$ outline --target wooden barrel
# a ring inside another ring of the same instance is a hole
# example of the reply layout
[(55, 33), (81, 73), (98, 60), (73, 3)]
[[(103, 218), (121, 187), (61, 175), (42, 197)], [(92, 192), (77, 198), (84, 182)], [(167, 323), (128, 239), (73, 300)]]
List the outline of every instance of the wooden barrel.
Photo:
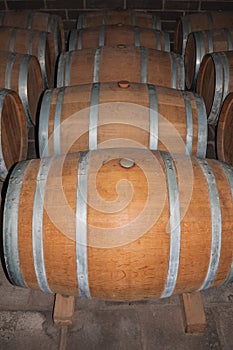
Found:
[(22, 101), (27, 122), (28, 126), (33, 126), (36, 122), (36, 117), (38, 105), (39, 100), (44, 89), (42, 75), (40, 65), (38, 59), (34, 56), (30, 55), (26, 55), (15, 53), (0, 51), (0, 69), (2, 73), (0, 76), (0, 87), (4, 88), (3, 87), (14, 90), (18, 93)]
[(183, 54), (184, 56), (188, 34), (192, 32), (204, 30), (208, 30), (233, 27), (233, 11), (220, 11), (218, 12), (200, 12), (188, 15), (183, 16), (179, 18), (176, 25), (174, 43), (174, 51), (179, 54)]
[(48, 292), (97, 298), (107, 300), (122, 301), (168, 297), (173, 294), (201, 290), (232, 281), (233, 277), (232, 259), (233, 255), (233, 242), (232, 238), (233, 226), (232, 216), (233, 206), (233, 168), (215, 160), (202, 160), (198, 158), (141, 149), (112, 149), (70, 154), (66, 156), (58, 156), (18, 163), (11, 176), (5, 200), (3, 224), (3, 237), (5, 260), (9, 277), (13, 284)]
[(36, 56), (38, 58), (41, 68), (44, 84), (45, 87), (54, 87), (54, 78), (56, 57), (54, 48), (53, 39), (50, 33), (36, 30), (32, 30), (16, 28), (12, 27), (0, 27), (0, 50), (20, 53), (23, 54), (28, 54)]
[(124, 82), (97, 83), (45, 90), (42, 101), (39, 118), (39, 132), (38, 136), (40, 157), (45, 157), (56, 154), (65, 154), (69, 152), (85, 151), (90, 149), (122, 147), (144, 147), (152, 149), (168, 150), (174, 152), (192, 154), (202, 158), (206, 156), (207, 138), (207, 120), (204, 102), (198, 94), (152, 85)]
[(232, 129), (233, 123), (233, 93), (230, 93), (226, 98), (223, 104), (219, 118), (217, 129), (217, 155), (218, 159), (229, 164), (233, 167), (233, 127)]
[(154, 29), (161, 30), (161, 21), (159, 17), (144, 12), (131, 9), (132, 10), (105, 10), (96, 12), (89, 12), (85, 14), (79, 14), (77, 22), (77, 29), (96, 26), (104, 24), (105, 25), (110, 25), (119, 23), (134, 26), (145, 27)]
[(184, 89), (184, 63), (182, 57), (171, 52), (167, 52), (143, 47), (127, 46), (123, 44), (115, 46), (108, 46), (72, 51), (61, 54), (58, 61), (57, 82), (57, 87), (81, 84), (88, 84), (94, 82), (107, 82), (125, 80), (133, 82), (149, 83), (173, 88)]
[(74, 50), (79, 50), (85, 48), (94, 48), (100, 46), (108, 46), (122, 44), (130, 45), (141, 46), (147, 47), (169, 52), (170, 50), (170, 40), (169, 33), (153, 29), (126, 25), (120, 24), (114, 25), (104, 25), (100, 26), (81, 29), (77, 30), (78, 29), (71, 30), (69, 34), (68, 47), (69, 51)]
[(233, 29), (223, 28), (225, 29), (218, 29), (210, 31), (209, 30), (190, 33), (188, 37), (185, 52), (185, 56), (184, 60), (185, 64), (185, 77), (186, 87), (189, 89), (195, 89), (197, 78), (198, 73), (202, 59), (205, 54), (213, 52), (224, 51), (228, 51), (233, 50)]
[(203, 98), (206, 106), (208, 121), (209, 125), (210, 124), (216, 125), (223, 101), (229, 92), (233, 91), (233, 51), (223, 51), (219, 52), (216, 52), (205, 55), (201, 63), (198, 76), (196, 90)]
[(22, 103), (18, 95), (15, 91), (7, 89), (0, 89), (0, 135), (1, 139), (0, 146), (0, 180), (3, 181), (6, 177), (10, 168), (17, 162), (26, 159), (27, 153), (27, 129), (26, 120), (23, 108)]
[(31, 29), (49, 32), (52, 34), (56, 56), (61, 52), (64, 51), (65, 45), (65, 38), (63, 22), (60, 16), (51, 14), (49, 13), (32, 11), (30, 10), (21, 10), (23, 11), (18, 11), (0, 12), (0, 26), (19, 27), (17, 28)]

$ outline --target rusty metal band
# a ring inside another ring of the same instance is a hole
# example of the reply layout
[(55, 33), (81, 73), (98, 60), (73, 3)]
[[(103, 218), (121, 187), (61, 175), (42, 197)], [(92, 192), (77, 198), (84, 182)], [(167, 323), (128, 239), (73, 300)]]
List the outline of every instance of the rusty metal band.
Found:
[(208, 26), (209, 30), (213, 30), (213, 20), (211, 12), (206, 12), (206, 14), (208, 21)]
[(40, 32), (40, 36), (38, 46), (38, 58), (41, 68), (42, 75), (43, 79), (44, 86), (46, 89), (49, 85), (49, 82), (46, 70), (46, 64), (45, 60), (46, 50), (47, 32), (43, 32)]
[(99, 82), (100, 65), (100, 64), (102, 49), (101, 47), (98, 47), (95, 52), (94, 60), (94, 64), (93, 79), (93, 83)]
[(49, 90), (45, 90), (42, 100), (40, 111), (39, 122), (39, 150), (40, 158), (49, 156), (48, 147), (49, 138), (48, 133), (48, 127), (49, 123), (50, 109), (53, 92), (53, 89), (47, 89)]
[(184, 59), (181, 55), (177, 55), (176, 60), (177, 64), (178, 76), (178, 84), (177, 89), (181, 90), (185, 90), (185, 72), (184, 63)]
[(88, 268), (87, 245), (87, 203), (88, 183), (89, 161), (89, 152), (80, 152), (80, 156), (78, 166), (78, 178), (77, 182), (76, 205), (76, 258), (77, 274), (79, 297), (90, 298), (90, 294), (88, 276)]
[(47, 32), (53, 32), (55, 26), (54, 25), (55, 18), (54, 20), (55, 15), (51, 15), (50, 13), (48, 20), (47, 28)]
[(33, 253), (34, 267), (38, 285), (41, 291), (46, 292), (52, 292), (49, 286), (47, 281), (44, 260), (43, 232), (43, 223), (44, 201), (45, 195), (46, 185), (50, 164), (52, 158), (49, 157), (41, 159), (36, 181), (36, 186), (34, 196), (33, 210), (32, 221), (32, 249)]
[(105, 25), (103, 25), (100, 27), (99, 36), (99, 46), (101, 46), (101, 47), (105, 45)]
[(160, 31), (154, 30), (154, 33), (156, 37), (157, 46), (156, 47), (157, 50), (161, 50), (162, 49), (161, 46), (161, 38), (162, 32)]
[(223, 29), (227, 37), (228, 49), (229, 51), (233, 50), (233, 46), (232, 35), (232, 30), (227, 28), (225, 28)]
[(18, 86), (18, 93), (22, 101), (26, 117), (28, 127), (34, 126), (34, 124), (32, 120), (29, 106), (28, 102), (28, 76), (29, 72), (28, 72), (30, 61), (33, 57), (30, 55), (24, 55), (20, 67), (19, 77)]
[(31, 29), (32, 28), (32, 24), (33, 14), (34, 16), (33, 12), (30, 12), (27, 17), (27, 21), (26, 26), (27, 29)]
[(207, 273), (204, 281), (202, 285), (199, 290), (202, 290), (210, 287), (213, 282), (217, 272), (219, 264), (221, 249), (222, 224), (221, 210), (218, 190), (214, 174), (210, 166), (207, 161), (197, 158), (206, 180), (209, 196), (210, 209), (212, 225), (212, 237), (210, 253), (210, 259)]
[(222, 63), (224, 79), (223, 82), (223, 93), (222, 102), (223, 102), (227, 95), (229, 91), (230, 77), (229, 67), (229, 63), (226, 55), (225, 52), (219, 52), (218, 55), (219, 56)]
[(215, 88), (214, 97), (212, 105), (210, 112), (208, 116), (208, 123), (211, 124), (215, 125), (217, 123), (218, 117), (223, 95), (223, 84), (224, 74), (222, 64), (219, 55), (216, 53), (212, 53), (211, 56), (214, 63), (215, 73)]
[[(86, 29), (80, 29), (78, 32), (78, 39), (77, 46), (77, 50), (81, 50), (82, 48), (83, 32)], [(75, 50), (74, 44), (75, 40), (75, 36), (77, 36), (73, 34), (73, 48), (69, 49), (71, 50)], [(74, 31), (73, 32), (74, 34)]]
[(89, 150), (93, 150), (97, 149), (98, 127), (98, 119), (99, 103), (100, 83), (93, 83), (92, 85), (91, 98), (90, 108), (89, 119)]
[[(79, 36), (81, 35), (82, 29), (76, 30), (78, 29), (74, 29), (72, 30), (71, 30), (69, 34), (68, 45), (68, 51), (79, 50), (79, 43), (77, 40), (77, 49), (76, 46), (75, 44), (77, 37), (79, 41)], [(82, 47), (82, 38), (81, 40), (81, 49)]]
[(158, 128), (159, 124), (158, 107), (158, 99), (156, 90), (156, 86), (151, 84), (148, 84), (149, 103), (150, 109), (150, 131), (149, 148), (152, 150), (157, 150), (158, 148), (158, 135), (159, 131)]
[(134, 26), (134, 32), (135, 38), (134, 43), (135, 41), (135, 46), (138, 47), (141, 45), (140, 40), (140, 28), (138, 26)]
[(63, 88), (60, 88), (58, 93), (57, 96), (56, 106), (55, 110), (54, 121), (54, 153), (55, 155), (59, 155), (61, 154), (60, 145), (60, 132), (61, 118), (62, 110), (64, 95), (66, 87), (61, 87)]
[[(213, 52), (214, 50), (213, 40), (212, 33), (210, 30), (205, 30), (207, 31), (204, 31), (207, 37), (208, 43), (208, 52)], [(203, 56), (204, 56), (206, 52), (205, 51), (203, 48)]]
[(24, 161), (16, 164), (16, 165), (10, 177), (6, 195), (5, 200), (4, 210), (3, 217), (3, 239), (4, 255), (5, 263), (9, 278), (13, 284), (19, 286), (23, 287), (27, 287), (24, 280), (21, 270), (20, 264), (20, 260), (18, 242), (18, 214), (20, 202), (20, 198), (24, 175), (28, 162)]
[(196, 59), (194, 71), (194, 75), (193, 80), (191, 85), (191, 89), (194, 90), (196, 86), (197, 80), (197, 78), (201, 62), (205, 54), (205, 50), (204, 33), (208, 32), (206, 31), (201, 31), (199, 32), (194, 32), (193, 34), (195, 43), (196, 51)]
[(176, 170), (172, 158), (170, 154), (165, 152), (160, 152), (164, 163), (166, 175), (168, 192), (169, 203), (170, 217), (169, 225), (170, 241), (170, 247), (168, 269), (166, 283), (164, 290), (161, 296), (163, 298), (171, 296), (175, 288), (178, 274), (179, 267), (180, 249), (181, 234), (180, 219), (180, 206), (179, 191), (178, 187)]
[(184, 56), (185, 52), (186, 45), (188, 36), (189, 34), (192, 30), (190, 19), (191, 18), (187, 15), (182, 17), (181, 16), (182, 30), (183, 39), (182, 42), (182, 56)]
[(29, 35), (28, 44), (27, 54), (31, 54), (32, 56), (33, 44), (35, 33), (35, 31), (33, 30), (31, 30)]
[(196, 156), (200, 158), (205, 158), (206, 156), (207, 145), (208, 135), (207, 116), (205, 105), (203, 98), (199, 95), (194, 93), (194, 96), (196, 104), (197, 109), (198, 121), (198, 140)]
[(160, 17), (152, 16), (152, 29), (155, 29), (160, 31), (162, 30), (161, 21)]
[[(2, 133), (3, 133), (2, 126), (2, 112), (4, 104), (5, 99), (8, 94), (10, 91), (6, 89), (0, 89), (0, 140), (4, 139), (3, 138)], [(5, 180), (7, 176), (8, 172), (5, 162), (3, 154), (2, 145), (1, 141), (0, 144), (0, 180)]]
[(77, 25), (77, 29), (85, 28), (86, 26), (86, 15), (82, 14), (83, 15), (79, 15), (78, 18)]
[(13, 65), (17, 55), (16, 53), (11, 53), (11, 54), (8, 59), (7, 66), (6, 64), (5, 77), (5, 87), (9, 89), (11, 89), (11, 76)]
[[(60, 52), (58, 40), (59, 21), (59, 16), (55, 15), (51, 15), (50, 19), (51, 19), (51, 21), (49, 20), (48, 24), (48, 28), (47, 31), (52, 33), (53, 34), (53, 38), (55, 51), (56, 58), (60, 53)], [(53, 25), (51, 24), (52, 20), (53, 19)], [(62, 38), (61, 39), (62, 41)]]
[(67, 52), (65, 56), (66, 63), (65, 64), (65, 84), (63, 85), (68, 86), (70, 85), (70, 77), (71, 79), (70, 75), (72, 59), (72, 55), (74, 51), (69, 51), (71, 52)]
[(107, 25), (108, 15), (108, 10), (105, 10), (103, 14), (102, 24), (105, 25)]
[(15, 42), (17, 29), (15, 28), (13, 28), (11, 34), (9, 45), (9, 51), (14, 52), (15, 50), (14, 51), (14, 46)]
[(66, 61), (65, 58), (68, 53), (61, 53), (58, 60), (58, 65), (56, 81), (56, 85), (57, 87), (61, 87), (64, 86), (64, 77), (65, 61)]
[(183, 96), (185, 105), (186, 115), (186, 155), (192, 155), (193, 137), (193, 121), (192, 108), (189, 95), (190, 94), (185, 91), (182, 92)]
[[(231, 193), (232, 200), (233, 202), (233, 168), (227, 164), (222, 162), (220, 162), (220, 164), (226, 177), (227, 178)], [(224, 283), (224, 285), (226, 285), (231, 282), (233, 281), (233, 259), (230, 267), (230, 271)]]
[(130, 12), (131, 26), (135, 26), (136, 24), (135, 11), (132, 9)]
[(172, 52), (170, 52), (171, 64), (171, 88), (176, 88), (176, 54), (175, 54)]
[(147, 83), (147, 51), (145, 47), (141, 46), (139, 47), (140, 53), (140, 60), (141, 76), (141, 81), (139, 82), (143, 83)]
[(171, 51), (170, 44), (170, 37), (169, 33), (165, 32), (164, 33), (164, 47), (165, 45), (164, 51), (169, 52)]

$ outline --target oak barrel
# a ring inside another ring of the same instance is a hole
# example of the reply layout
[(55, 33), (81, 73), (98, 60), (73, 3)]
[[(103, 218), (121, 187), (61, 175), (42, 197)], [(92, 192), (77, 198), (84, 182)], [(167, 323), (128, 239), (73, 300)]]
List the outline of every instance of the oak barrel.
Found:
[(102, 46), (108, 46), (122, 44), (130, 45), (141, 46), (147, 47), (169, 52), (170, 50), (170, 38), (169, 33), (149, 28), (145, 28), (134, 26), (124, 25), (120, 23), (115, 25), (103, 25), (95, 27), (86, 28), (82, 29), (74, 29), (69, 32), (68, 47), (69, 51), (74, 50), (79, 50), (84, 48), (88, 48)]
[(15, 53), (0, 51), (0, 68), (1, 72), (0, 79), (0, 87), (4, 88), (3, 87), (14, 90), (18, 93), (22, 101), (27, 121), (28, 126), (33, 126), (36, 122), (36, 116), (38, 105), (39, 100), (44, 88), (41, 70), (40, 65), (38, 59), (34, 56), (30, 55), (26, 55)]
[(201, 96), (193, 93), (159, 86), (135, 83), (130, 83), (126, 81), (117, 82), (85, 84), (46, 90), (42, 99), (39, 118), (39, 151), (41, 157), (72, 152), (85, 151), (91, 149), (121, 147), (143, 147), (197, 155), (199, 157), (204, 158), (206, 154), (207, 140), (207, 118), (204, 103)]
[(218, 11), (214, 12), (200, 12), (183, 16), (178, 19), (175, 30), (174, 47), (175, 52), (183, 55), (185, 52), (185, 50), (188, 34), (192, 32), (204, 30), (208, 30), (233, 27), (233, 11)]
[(56, 56), (65, 49), (65, 36), (63, 22), (60, 16), (44, 12), (40, 12), (28, 10), (23, 10), (21, 11), (16, 11), (0, 12), (0, 26), (19, 27), (17, 28), (31, 29), (49, 32), (52, 34)]
[(217, 129), (217, 155), (218, 159), (227, 163), (233, 166), (233, 93), (230, 93), (225, 99), (220, 113), (219, 118)]
[(36, 30), (32, 30), (16, 28), (12, 27), (0, 27), (0, 50), (20, 53), (23, 54), (28, 54), (36, 56), (40, 64), (44, 83), (44, 87), (54, 87), (54, 82), (55, 66), (56, 58), (53, 41), (52, 37), (50, 33)]
[(96, 26), (104, 24), (105, 25), (110, 25), (119, 23), (134, 26), (147, 27), (159, 30), (161, 30), (161, 22), (160, 17), (149, 14), (141, 11), (137, 11), (133, 9), (129, 10), (105, 10), (96, 12), (89, 12), (85, 14), (79, 14), (77, 21), (77, 29)]
[(202, 160), (198, 158), (141, 149), (111, 149), (79, 153), (21, 162), (16, 165), (9, 182), (5, 200), (3, 224), (3, 237), (5, 261), (9, 277), (13, 284), (48, 292), (97, 298), (107, 300), (135, 300), (168, 297), (174, 294), (201, 290), (233, 281), (233, 242), (232, 238), (233, 226), (232, 216), (233, 206), (233, 168), (214, 160)]
[(72, 85), (93, 83), (94, 82), (105, 82), (125, 80), (133, 82), (149, 83), (173, 88), (184, 89), (184, 63), (182, 57), (171, 52), (168, 52), (142, 47), (129, 46), (122, 44), (115, 46), (107, 46), (66, 52), (61, 54), (58, 61), (57, 82), (57, 87)]
[(27, 153), (27, 129), (26, 120), (23, 108), (22, 103), (18, 95), (15, 91), (7, 89), (0, 89), (0, 135), (1, 139), (0, 146), (0, 180), (3, 181), (6, 177), (10, 168), (17, 162), (26, 159)]
[(189, 89), (195, 89), (197, 78), (198, 73), (202, 59), (205, 54), (213, 52), (224, 51), (228, 51), (233, 50), (233, 29), (227, 28), (223, 28), (225, 29), (205, 30), (206, 31), (193, 32), (189, 34), (185, 51), (185, 75), (186, 87)]
[(208, 122), (210, 124), (216, 125), (217, 123), (222, 104), (225, 98), (229, 92), (233, 91), (233, 51), (223, 51), (219, 52), (215, 52), (211, 53), (205, 55), (201, 63), (198, 76), (196, 90), (203, 98), (206, 106)]

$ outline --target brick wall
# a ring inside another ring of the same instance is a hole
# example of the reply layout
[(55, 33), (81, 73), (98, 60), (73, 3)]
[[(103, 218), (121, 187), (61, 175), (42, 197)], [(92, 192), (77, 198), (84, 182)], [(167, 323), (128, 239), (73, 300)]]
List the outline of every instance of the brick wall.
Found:
[(63, 19), (66, 32), (75, 27), (75, 24), (78, 14), (83, 12), (97, 10), (103, 8), (124, 8), (122, 9), (130, 8), (134, 8), (147, 11), (152, 12), (161, 17), (163, 29), (171, 33), (171, 41), (173, 41), (174, 29), (177, 18), (187, 13), (210, 10), (233, 10), (233, 1), (219, 1), (197, 0), (190, 1), (182, 0), (135, 0), (137, 1), (129, 0), (117, 0), (113, 1), (93, 0), (6, 0), (2, 1), (0, 0), (0, 10), (6, 10), (4, 11), (26, 9), (42, 10), (60, 15)]

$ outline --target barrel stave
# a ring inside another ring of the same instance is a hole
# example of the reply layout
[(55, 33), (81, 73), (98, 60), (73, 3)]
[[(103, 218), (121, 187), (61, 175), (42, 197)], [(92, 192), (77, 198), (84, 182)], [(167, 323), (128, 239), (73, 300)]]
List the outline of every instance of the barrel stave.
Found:
[[(125, 149), (110, 149), (112, 150), (90, 151), (87, 167), (80, 169), (80, 161), (85, 154), (70, 154), (64, 157), (54, 157), (49, 160), (50, 165), (46, 181), (45, 191), (42, 200), (44, 204), (43, 212), (42, 233), (37, 226), (33, 228), (42, 237), (43, 247), (43, 262), (49, 287), (52, 292), (75, 295), (80, 295), (80, 262), (77, 257), (80, 247), (81, 232), (76, 227), (82, 228), (76, 222), (82, 215), (81, 210), (87, 210), (87, 218), (82, 229), (87, 235), (86, 257), (82, 257), (88, 274), (83, 276), (92, 297), (108, 300), (135, 300), (169, 296), (173, 294), (207, 288), (224, 283), (228, 275), (232, 261), (233, 245), (231, 234), (233, 227), (231, 219), (233, 190), (224, 172), (224, 164), (214, 160), (199, 160), (199, 158), (173, 155), (172, 159), (169, 154), (154, 151)], [(38, 181), (38, 170), (46, 160), (34, 160), (28, 163), (20, 195), (20, 205), (18, 218), (19, 250), (19, 259), (26, 285), (37, 288), (34, 272), (35, 259), (32, 255), (32, 218), (39, 213), (35, 209), (35, 188), (41, 185)], [(81, 178), (88, 179), (86, 196), (87, 203), (84, 208), (77, 212), (77, 193), (84, 190)], [(175, 205), (178, 209), (178, 232), (176, 227), (170, 214)], [(135, 162), (128, 168), (123, 167), (119, 161), (123, 158), (131, 158)], [(177, 183), (177, 193), (169, 183), (172, 176)], [(5, 245), (9, 235), (3, 226)], [(229, 176), (233, 181), (233, 169), (229, 168)], [(178, 200), (172, 203), (172, 196)], [(5, 217), (9, 214), (5, 208)], [(24, 213), (30, 213), (26, 219)], [(134, 192), (130, 191), (129, 183)], [(176, 244), (171, 246), (173, 240)], [(216, 191), (217, 197), (213, 196)]]
[[(57, 87), (72, 85), (83, 84), (95, 82), (106, 82), (123, 80), (127, 80), (133, 82), (150, 83), (180, 89), (184, 89), (184, 63), (182, 58), (173, 53), (152, 49), (123, 45), (116, 46), (100, 47), (96, 49), (87, 49), (76, 51), (70, 51), (60, 55), (57, 74)], [(163, 64), (156, 64), (161, 61)], [(115, 68), (113, 68), (115, 62)]]
[(146, 27), (161, 30), (161, 22), (159, 17), (146, 13), (140, 11), (128, 10), (110, 10), (108, 11), (89, 12), (88, 14), (83, 14), (78, 17), (77, 24), (77, 29), (96, 26), (104, 24), (111, 25), (122, 23), (121, 24), (143, 27)]
[[(40, 155), (63, 154), (91, 149), (93, 145), (97, 148), (128, 147), (142, 147), (186, 153), (204, 157), (206, 152), (207, 132), (207, 121), (204, 104), (201, 97), (195, 94), (158, 86), (143, 84), (127, 83), (125, 88), (121, 88), (121, 82), (117, 83), (88, 84), (48, 90), (42, 99), (39, 128), (39, 141)], [(93, 104), (93, 91), (98, 94), (97, 105)], [(93, 126), (96, 122), (98, 127), (95, 132)], [(158, 138), (157, 144), (153, 142), (153, 137)], [(95, 143), (91, 144), (93, 139)]]
[(115, 25), (105, 25), (77, 30), (70, 31), (69, 36), (68, 44), (69, 50), (79, 50), (87, 48), (102, 46), (108, 46), (124, 44), (130, 45), (141, 46), (152, 48), (164, 51), (170, 51), (170, 41), (169, 34), (162, 31), (147, 28), (130, 26), (121, 24)]

